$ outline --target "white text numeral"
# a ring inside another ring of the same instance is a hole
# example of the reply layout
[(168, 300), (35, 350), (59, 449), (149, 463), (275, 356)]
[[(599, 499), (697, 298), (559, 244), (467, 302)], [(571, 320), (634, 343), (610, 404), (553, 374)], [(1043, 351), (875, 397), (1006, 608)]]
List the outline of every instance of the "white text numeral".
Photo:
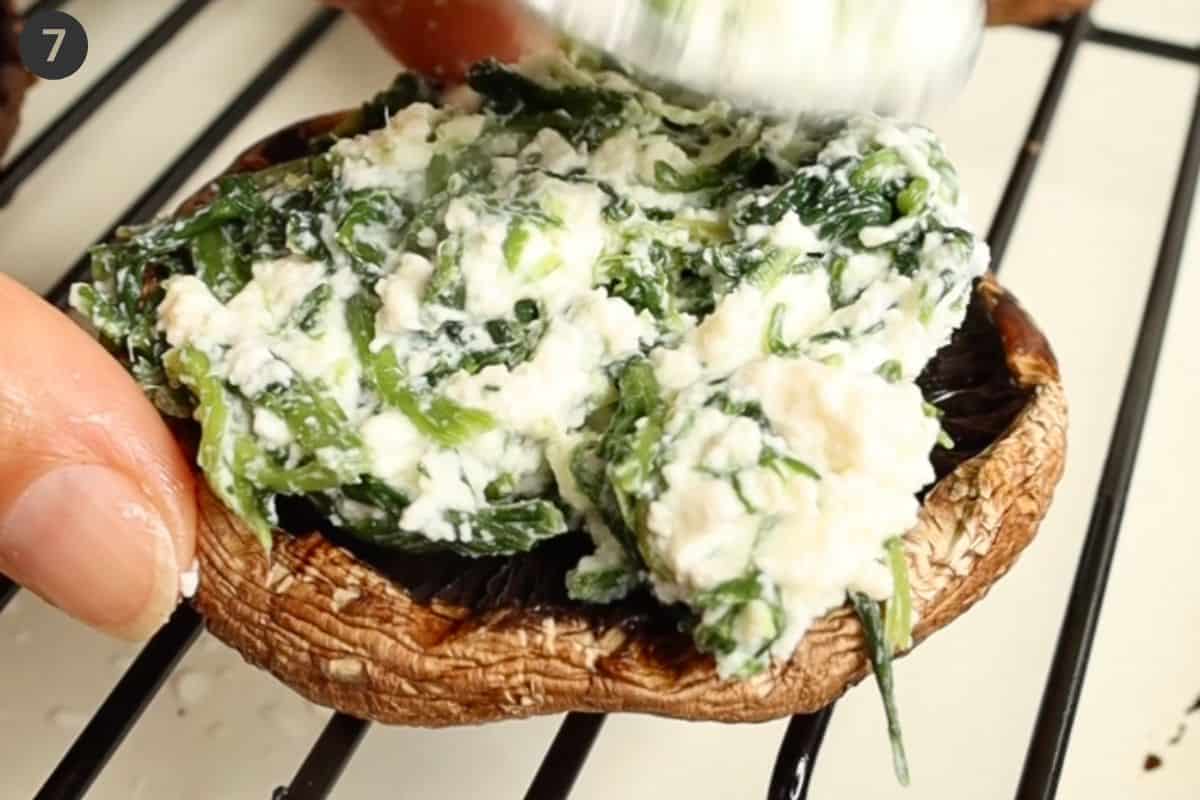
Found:
[(52, 36), (54, 40), (47, 59), (48, 63), (53, 63), (56, 59), (66, 33), (66, 28), (45, 28), (40, 32), (45, 36)]

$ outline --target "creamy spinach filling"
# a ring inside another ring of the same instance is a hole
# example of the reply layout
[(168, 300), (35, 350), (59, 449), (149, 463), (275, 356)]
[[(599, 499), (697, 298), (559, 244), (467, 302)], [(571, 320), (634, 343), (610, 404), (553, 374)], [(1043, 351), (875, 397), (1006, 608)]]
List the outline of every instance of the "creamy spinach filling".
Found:
[(212, 199), (188, 215), (130, 228), (92, 253), (93, 281), (74, 288), (72, 300), (164, 413), (200, 422), (199, 464), (214, 492), (270, 547), (279, 496), (305, 496), (344, 531), (376, 544), (413, 551), (448, 550), (470, 556), (514, 554), (581, 527), (597, 546), (567, 578), (573, 598), (606, 604), (640, 588), (690, 609), (696, 646), (714, 655), (722, 675), (746, 677), (791, 654), (812, 621), (850, 597), (873, 608), (890, 597), (876, 637), (901, 646), (912, 623), (898, 538), (917, 520), (916, 494), (935, 478), (928, 457), (943, 434), (913, 381), (963, 319), (973, 280), (986, 266), (987, 250), (968, 228), (954, 170), (929, 130), (869, 115), (776, 121), (712, 103), (698, 107), (654, 93), (622, 74), (554, 57), (511, 68), (486, 61), (470, 71), (478, 107), (443, 107), (431, 87), (407, 74), (300, 159), (217, 181)]

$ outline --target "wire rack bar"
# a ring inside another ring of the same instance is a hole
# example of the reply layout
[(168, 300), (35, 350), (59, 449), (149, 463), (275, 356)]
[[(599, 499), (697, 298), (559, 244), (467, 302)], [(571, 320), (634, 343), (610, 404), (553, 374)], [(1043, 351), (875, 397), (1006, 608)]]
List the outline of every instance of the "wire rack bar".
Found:
[(1090, 22), (1087, 14), (1076, 16), (1065, 26), (1060, 47), (1021, 150), (1010, 176), (988, 234), (994, 264), (999, 265), (1003, 260), (1016, 225), (1069, 77), (1080, 48), (1090, 29)]
[(1048, 800), (1056, 794), (1098, 624), (1106, 588), (1137, 459), (1190, 222), (1200, 170), (1200, 97), (1198, 93), (1171, 205), (1117, 417), (1078, 566), (1017, 795), (1021, 800)]
[(525, 796), (525, 800), (564, 800), (569, 796), (606, 719), (606, 714), (573, 712), (566, 716), (548, 750)]
[(832, 705), (813, 714), (793, 716), (782, 740), (770, 780), (766, 800), (802, 800), (807, 796), (815, 767), (815, 762), (834, 710)]
[(20, 588), (12, 581), (0, 574), (0, 612), (2, 612)]
[(83, 797), (178, 661), (189, 648), (202, 629), (200, 617), (188, 605), (179, 606), (171, 619), (142, 650), (72, 745), (36, 796), (34, 800), (75, 800)]
[[(1139, 34), (1128, 33), (1093, 23), (1088, 35), (1088, 42), (1147, 55), (1194, 64), (1200, 64), (1200, 47), (1185, 45)], [(1025, 27), (1031, 30), (1061, 35), (1065, 33), (1071, 20), (1053, 22)]]
[(1200, 47), (1188, 46), (1140, 35), (1115, 30), (1099, 26), (1094, 26), (1089, 38), (1094, 43), (1193, 64), (1200, 64)]
[(297, 772), (289, 787), (275, 796), (280, 800), (324, 800), (332, 791), (369, 728), (368, 722), (337, 712), (329, 721)]
[[(325, 35), (341, 13), (335, 10), (327, 9), (315, 13), (310, 19), (251, 80), (208, 126), (101, 237), (100, 241), (110, 240), (120, 227), (148, 220), (164, 206), (183, 186), (210, 155), (285, 76), (298, 61)], [(71, 285), (86, 277), (91, 263), (86, 252), (46, 296), (60, 307), (65, 306)]]
[(16, 190), (133, 76), (203, 10), (209, 6), (209, 0), (183, 0), (84, 92), (82, 96), (68, 105), (33, 142), (19, 153), (0, 174), (0, 205), (8, 204)]

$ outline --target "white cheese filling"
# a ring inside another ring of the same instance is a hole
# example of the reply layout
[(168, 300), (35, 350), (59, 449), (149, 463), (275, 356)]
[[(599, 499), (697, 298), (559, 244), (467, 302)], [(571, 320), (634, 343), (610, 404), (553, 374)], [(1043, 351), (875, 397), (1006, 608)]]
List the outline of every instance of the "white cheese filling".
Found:
[[(916, 493), (935, 478), (928, 457), (940, 433), (913, 381), (962, 320), (972, 280), (987, 266), (987, 246), (948, 231), (966, 227), (964, 207), (932, 134), (874, 117), (852, 118), (828, 137), (829, 123), (717, 125), (694, 153), (647, 121), (661, 114), (712, 124), (726, 109), (684, 110), (614, 78), (589, 78), (556, 64), (530, 74), (624, 88), (637, 112), (599, 143), (573, 142), (550, 128), (514, 134), (487, 117), (415, 104), (393, 115), (385, 128), (336, 144), (337, 179), (345, 191), (387, 190), (412, 203), (427, 198), (437, 161), (473, 153), (491, 178), (476, 189), (466, 185), (406, 244), (381, 231), (362, 239), (387, 251), (376, 279), (355, 273), (329, 222), (323, 235), (332, 264), (293, 256), (255, 263), (251, 280), (225, 304), (195, 275), (170, 277), (158, 313), (159, 327), (172, 347), (194, 346), (208, 355), (215, 375), (250, 399), (298, 379), (326, 389), (363, 443), (366, 473), (409, 499), (399, 525), (438, 543), (471, 535), (447, 515), (488, 508), (488, 487), (498, 480), (543, 493), (552, 483), (596, 539), (597, 552), (579, 565), (582, 572), (618, 567), (628, 559), (611, 526), (576, 483), (570, 460), (594, 413), (613, 401), (615, 374), (632, 358), (647, 357), (670, 410), (662, 441), (661, 484), (650, 501), (641, 537), (653, 590), (664, 602), (689, 601), (749, 574), (758, 575), (764, 597), (746, 603), (731, 629), (740, 646), (718, 658), (723, 674), (736, 674), (767, 646), (776, 657), (788, 656), (813, 620), (858, 590), (880, 599), (891, 593), (891, 578), (881, 563), (884, 542), (907, 531), (917, 519)], [(790, 210), (774, 221), (741, 225), (734, 204), (711, 208), (702, 194), (663, 186), (664, 167), (689, 176), (751, 141), (776, 164), (808, 167), (843, 189), (854, 184), (853, 166), (886, 147), (899, 156), (876, 171), (873, 180), (925, 181), (924, 204), (941, 228), (926, 232), (916, 262), (901, 270), (894, 251), (928, 221), (913, 214), (862, 228), (848, 244)], [(654, 264), (656, 245), (672, 246), (686, 258), (715, 240), (780, 259), (790, 267), (772, 280), (715, 277), (711, 309), (657, 317), (603, 284), (608, 262)], [(388, 407), (372, 392), (346, 316), (353, 298), (366, 294), (375, 300), (373, 354), (390, 350), (415, 389), (489, 417), (494, 426), (452, 446), (432, 439), (405, 410)], [(455, 365), (464, 354), (492, 347), (496, 320), (512, 320), (521, 302), (536, 309), (539, 334), (521, 359), (470, 369)], [(245, 421), (262, 445), (281, 452), (297, 446), (294, 434), (277, 414), (257, 407)], [(293, 321), (308, 296), (325, 283), (334, 288), (314, 327), (303, 329)], [(610, 217), (612, 192), (640, 207), (674, 215), (670, 222)], [(460, 304), (435, 297), (448, 258), (460, 273)], [(761, 409), (761, 416), (729, 412), (709, 403), (719, 387), (735, 404)], [(814, 473), (772, 467), (768, 454), (783, 452)], [(369, 518), (373, 507), (347, 500), (341, 513)]]

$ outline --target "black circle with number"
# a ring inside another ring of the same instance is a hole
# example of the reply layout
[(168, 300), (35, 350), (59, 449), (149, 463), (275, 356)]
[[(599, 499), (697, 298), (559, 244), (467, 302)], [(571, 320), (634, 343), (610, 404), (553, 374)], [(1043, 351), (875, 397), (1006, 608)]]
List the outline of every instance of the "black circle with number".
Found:
[(71, 76), (82, 66), (88, 51), (88, 38), (83, 26), (71, 15), (63, 11), (51, 10), (37, 13), (26, 20), (19, 38), (19, 51), (23, 65), (32, 73), (43, 79), (56, 80)]

